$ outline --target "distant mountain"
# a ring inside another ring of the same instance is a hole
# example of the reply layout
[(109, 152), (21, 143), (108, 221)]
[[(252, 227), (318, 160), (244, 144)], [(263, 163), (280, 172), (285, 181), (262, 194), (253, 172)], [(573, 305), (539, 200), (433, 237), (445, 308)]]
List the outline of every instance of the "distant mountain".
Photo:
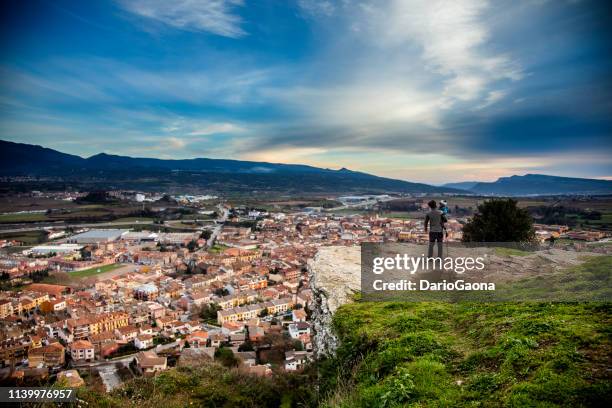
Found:
[(612, 181), (606, 180), (563, 177), (537, 174), (528, 174), (523, 176), (519, 176), (503, 177), (494, 182), (482, 182), (478, 183), (469, 189), (473, 193), (485, 195), (514, 196), (541, 195), (563, 195), (582, 194), (601, 195), (612, 194)]
[[(272, 191), (298, 193), (327, 193), (338, 192), (371, 193), (393, 192), (404, 193), (460, 193), (465, 191), (455, 189), (386, 178), (346, 169), (332, 170), (303, 165), (201, 158), (184, 160), (168, 160), (111, 155), (103, 153), (85, 158), (34, 145), (10, 142), (0, 140), (0, 176), (28, 176), (58, 179), (60, 184), (86, 188), (117, 188), (147, 190), (171, 190), (175, 189), (206, 190), (222, 192), (256, 192)], [(44, 186), (50, 188), (48, 181)]]
[(448, 183), (442, 185), (442, 187), (459, 189), (464, 190), (469, 190), (479, 183), (478, 181), (468, 181), (464, 182)]

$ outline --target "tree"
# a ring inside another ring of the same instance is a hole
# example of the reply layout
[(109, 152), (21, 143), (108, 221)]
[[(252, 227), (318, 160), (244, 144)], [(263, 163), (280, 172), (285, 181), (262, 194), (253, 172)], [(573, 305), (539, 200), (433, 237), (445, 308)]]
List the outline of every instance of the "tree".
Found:
[(201, 317), (204, 321), (211, 322), (216, 322), (217, 318), (217, 312), (222, 309), (220, 309), (219, 305), (218, 305), (214, 303), (210, 303), (212, 304), (205, 305), (202, 307), (199, 313), (200, 319)]
[(190, 252), (194, 252), (197, 247), (197, 242), (195, 240), (191, 240), (187, 245), (187, 247)]
[(217, 296), (221, 297), (229, 295), (229, 291), (224, 287), (223, 288), (219, 288), (215, 289), (213, 293)]
[(211, 237), (212, 233), (210, 230), (205, 230), (200, 234), (200, 238), (207, 240)]
[(221, 362), (224, 366), (229, 367), (234, 367), (238, 365), (239, 361), (234, 355), (231, 349), (225, 347), (221, 347), (217, 349), (214, 355), (215, 359)]
[(510, 199), (491, 199), (478, 206), (476, 214), (473, 217), (463, 228), (463, 242), (517, 242), (524, 243), (533, 242), (535, 238), (535, 234), (533, 226), (533, 220), (527, 210), (519, 208), (516, 200)]
[(250, 351), (254, 351), (254, 348), (252, 342), (251, 342), (248, 340), (246, 341), (240, 345), (239, 344), (238, 351), (241, 352)]

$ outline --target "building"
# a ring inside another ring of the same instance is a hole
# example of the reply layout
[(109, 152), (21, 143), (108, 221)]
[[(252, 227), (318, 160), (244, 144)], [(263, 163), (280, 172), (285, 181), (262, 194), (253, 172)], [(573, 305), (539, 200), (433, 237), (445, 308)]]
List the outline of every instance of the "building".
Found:
[(4, 319), (13, 314), (13, 308), (12, 303), (11, 301), (7, 299), (2, 299), (4, 300), (0, 300), (0, 319)]
[(136, 354), (135, 358), (138, 369), (145, 375), (149, 375), (154, 374), (167, 368), (167, 357), (159, 357), (154, 351), (150, 350), (151, 351), (142, 351)]
[(28, 364), (30, 368), (45, 367), (53, 367), (62, 366), (65, 361), (65, 348), (59, 343), (53, 343), (45, 346), (30, 349), (28, 352)]
[(206, 347), (208, 342), (208, 332), (202, 330), (198, 330), (186, 336), (186, 341), (191, 347), (196, 348)]
[(134, 297), (137, 299), (147, 301), (154, 300), (158, 297), (159, 293), (159, 289), (153, 284), (147, 283), (134, 288)]
[(134, 340), (134, 344), (136, 348), (141, 350), (146, 349), (147, 349), (153, 346), (153, 336), (150, 334), (139, 334)]
[(306, 322), (299, 322), (291, 324), (290, 324), (288, 329), (290, 337), (294, 339), (299, 339), (303, 336), (308, 335), (310, 335), (310, 324)]
[(128, 230), (114, 229), (107, 230), (92, 230), (79, 234), (70, 237), (67, 240), (68, 243), (79, 244), (98, 244), (112, 242), (119, 240)]
[(286, 351), (285, 356), (284, 366), (286, 371), (297, 371), (303, 369), (306, 364), (311, 358), (312, 353), (304, 351)]
[(95, 354), (95, 350), (94, 346), (90, 341), (84, 340), (77, 340), (70, 345), (70, 353), (73, 361), (90, 361), (94, 359)]
[(53, 254), (60, 255), (64, 255), (73, 254), (79, 252), (83, 247), (83, 245), (73, 244), (61, 244), (57, 245), (42, 245), (36, 246), (30, 249), (28, 252), (35, 256), (43, 256)]

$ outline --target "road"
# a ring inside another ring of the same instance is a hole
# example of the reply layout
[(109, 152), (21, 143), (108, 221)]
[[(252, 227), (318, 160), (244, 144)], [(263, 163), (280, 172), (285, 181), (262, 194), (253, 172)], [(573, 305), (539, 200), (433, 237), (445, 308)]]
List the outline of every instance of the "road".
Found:
[(223, 223), (226, 221), (229, 214), (229, 210), (228, 210), (223, 206), (219, 203), (218, 208), (221, 213), (221, 215), (216, 221), (216, 225), (210, 237), (207, 242), (207, 247), (212, 247), (216, 239), (222, 228)]

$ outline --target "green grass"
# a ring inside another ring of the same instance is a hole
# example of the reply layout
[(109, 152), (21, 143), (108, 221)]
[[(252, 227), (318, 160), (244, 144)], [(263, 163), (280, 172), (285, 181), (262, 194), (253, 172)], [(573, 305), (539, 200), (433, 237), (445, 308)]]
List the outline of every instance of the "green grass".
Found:
[(612, 224), (612, 214), (608, 213), (609, 214), (602, 214), (601, 219), (597, 220), (586, 220), (585, 222), (588, 224)]
[(603, 405), (610, 398), (612, 390), (608, 368), (611, 354), (610, 334), (612, 311), (610, 304), (598, 303), (521, 303), (469, 304), (386, 302), (360, 302), (342, 306), (333, 318), (334, 326), (341, 343), (335, 358), (319, 364), (321, 390), (325, 396), (323, 406), (336, 407), (579, 407)]
[(509, 300), (567, 301), (603, 301), (612, 299), (612, 256), (595, 256), (593, 257), (586, 257), (585, 262), (574, 267), (552, 274), (532, 277), (508, 284), (497, 287), (498, 299)]
[(527, 251), (516, 249), (514, 248), (496, 247), (495, 250), (496, 255), (501, 256), (527, 256), (532, 255), (532, 253)]
[(109, 393), (100, 393), (84, 388), (78, 389), (78, 397), (89, 407), (126, 407), (130, 408), (153, 407), (175, 408), (184, 407), (253, 408), (305, 406), (313, 406), (314, 391), (310, 388), (311, 384), (304, 380), (305, 375), (284, 373), (276, 374), (271, 377), (260, 377), (247, 374), (240, 370), (227, 368), (217, 363), (201, 362), (195, 367), (181, 367), (169, 369), (152, 378), (137, 378), (126, 382), (124, 386)]
[(35, 245), (43, 242), (46, 240), (47, 234), (45, 231), (25, 231), (27, 232), (0, 233), (0, 239), (15, 240), (23, 242), (26, 245)]
[(83, 278), (111, 271), (119, 268), (123, 266), (122, 264), (110, 264), (99, 267), (91, 268), (74, 272), (69, 273), (70, 276), (76, 278)]
[(16, 213), (14, 214), (4, 214), (0, 215), (0, 223), (12, 223), (29, 222), (33, 222), (49, 220), (45, 213)]
[(220, 253), (229, 248), (228, 246), (221, 244), (219, 244), (215, 243), (210, 249), (209, 247), (209, 252), (216, 253)]

